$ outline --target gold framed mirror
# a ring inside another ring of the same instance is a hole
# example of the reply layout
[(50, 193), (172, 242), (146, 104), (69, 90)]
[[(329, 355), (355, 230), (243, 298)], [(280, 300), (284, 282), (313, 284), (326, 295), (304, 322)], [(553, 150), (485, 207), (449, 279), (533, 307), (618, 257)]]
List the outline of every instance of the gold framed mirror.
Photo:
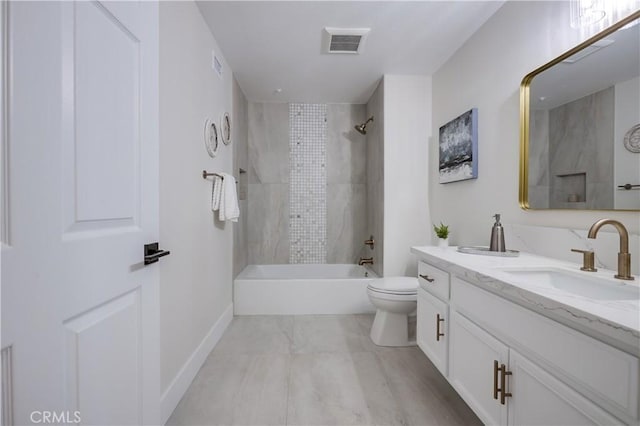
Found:
[(520, 171), (519, 204), (524, 209), (610, 210), (640, 211), (640, 151), (640, 118), (640, 10), (631, 15), (528, 74), (523, 78), (520, 89)]

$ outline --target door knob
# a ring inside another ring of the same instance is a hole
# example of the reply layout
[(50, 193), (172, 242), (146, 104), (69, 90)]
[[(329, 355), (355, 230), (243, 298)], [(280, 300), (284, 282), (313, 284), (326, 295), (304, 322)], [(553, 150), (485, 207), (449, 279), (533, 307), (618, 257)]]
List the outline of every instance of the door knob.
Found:
[(144, 265), (148, 265), (157, 262), (159, 258), (170, 254), (170, 251), (164, 250), (159, 250), (159, 242), (144, 244)]

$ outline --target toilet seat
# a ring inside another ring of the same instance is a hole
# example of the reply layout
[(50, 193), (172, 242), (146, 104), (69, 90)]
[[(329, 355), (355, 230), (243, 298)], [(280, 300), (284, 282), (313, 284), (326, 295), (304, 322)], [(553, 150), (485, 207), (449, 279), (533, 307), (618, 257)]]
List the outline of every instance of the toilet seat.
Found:
[(397, 295), (417, 295), (418, 282), (417, 278), (409, 277), (387, 277), (372, 280), (367, 287), (367, 289), (378, 294)]
[(399, 294), (386, 292), (382, 292), (374, 290), (370, 288), (366, 288), (370, 298), (377, 298), (382, 300), (393, 301), (417, 301), (417, 291), (412, 293), (405, 293)]

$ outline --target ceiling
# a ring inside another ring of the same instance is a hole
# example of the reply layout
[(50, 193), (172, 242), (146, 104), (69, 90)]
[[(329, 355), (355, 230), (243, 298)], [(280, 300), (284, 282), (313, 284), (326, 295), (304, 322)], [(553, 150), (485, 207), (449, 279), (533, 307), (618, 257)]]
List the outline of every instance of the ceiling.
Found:
[[(245, 95), (250, 101), (273, 102), (336, 103), (367, 103), (383, 74), (416, 74), (431, 75), (492, 15), (503, 5), (503, 1), (477, 1), (199, 1), (198, 5)], [(362, 54), (324, 54), (321, 50), (323, 27), (356, 28), (366, 27), (371, 29)]]

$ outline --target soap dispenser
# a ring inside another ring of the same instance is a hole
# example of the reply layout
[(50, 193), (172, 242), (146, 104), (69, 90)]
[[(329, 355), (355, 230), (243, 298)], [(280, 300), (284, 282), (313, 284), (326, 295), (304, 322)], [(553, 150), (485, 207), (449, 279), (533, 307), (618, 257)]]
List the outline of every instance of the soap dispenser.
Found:
[(495, 214), (493, 217), (495, 218), (495, 222), (492, 228), (491, 235), (489, 251), (506, 252), (504, 236), (504, 231), (503, 227), (500, 222), (500, 214)]

